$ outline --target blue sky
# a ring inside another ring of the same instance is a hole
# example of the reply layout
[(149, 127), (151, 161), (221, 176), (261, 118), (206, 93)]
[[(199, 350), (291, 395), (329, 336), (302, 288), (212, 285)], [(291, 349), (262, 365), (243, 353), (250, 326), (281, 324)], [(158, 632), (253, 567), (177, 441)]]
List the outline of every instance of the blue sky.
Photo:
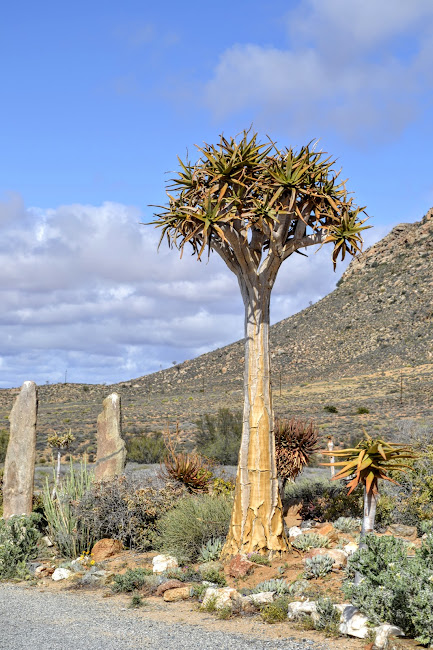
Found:
[[(149, 205), (163, 202), (167, 172), (176, 168), (176, 155), (194, 151), (194, 143), (213, 142), (222, 131), (231, 136), (251, 124), (262, 134), (295, 147), (318, 137), (322, 148), (336, 156), (359, 203), (366, 205), (375, 227), (366, 234), (369, 244), (379, 239), (398, 222), (419, 220), (433, 204), (433, 181), (431, 164), (433, 77), (433, 3), (429, 0), (383, 0), (302, 0), (298, 2), (221, 2), (211, 7), (201, 3), (79, 2), (72, 3), (22, 1), (3, 7), (0, 29), (1, 93), (0, 221), (2, 232), (0, 251), (3, 272), (0, 361), (0, 387), (14, 386), (32, 378), (39, 383), (61, 381), (67, 368), (69, 381), (114, 382), (154, 371), (242, 337), (243, 315), (236, 282), (218, 259), (205, 266), (189, 259), (178, 260), (175, 252), (156, 252), (157, 237), (151, 228), (139, 225), (153, 216)], [(275, 286), (272, 310), (274, 323), (332, 291), (345, 266), (333, 275), (328, 250), (319, 254), (287, 261)]]

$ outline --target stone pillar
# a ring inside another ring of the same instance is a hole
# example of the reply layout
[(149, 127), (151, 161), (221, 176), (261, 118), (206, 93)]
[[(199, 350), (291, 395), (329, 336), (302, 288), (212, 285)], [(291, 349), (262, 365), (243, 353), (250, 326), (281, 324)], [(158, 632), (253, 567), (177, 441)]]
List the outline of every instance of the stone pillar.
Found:
[(15, 401), (9, 418), (10, 424), (10, 436), (6, 456), (4, 470), (3, 505), (3, 518), (7, 519), (13, 515), (30, 514), (32, 510), (36, 448), (37, 392), (35, 381), (25, 381)]
[(121, 403), (120, 396), (116, 393), (112, 393), (103, 402), (103, 410), (99, 415), (97, 419), (97, 455), (95, 469), (95, 479), (99, 480), (112, 477), (123, 473), (126, 459), (126, 450), (125, 443), (121, 436)]

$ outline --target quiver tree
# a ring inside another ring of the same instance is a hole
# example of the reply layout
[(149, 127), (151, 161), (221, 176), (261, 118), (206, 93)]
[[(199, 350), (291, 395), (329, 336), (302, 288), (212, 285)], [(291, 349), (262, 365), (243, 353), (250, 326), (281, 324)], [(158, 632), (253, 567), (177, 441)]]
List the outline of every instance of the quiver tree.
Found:
[(181, 167), (167, 189), (168, 201), (153, 223), (162, 230), (161, 241), (166, 237), (170, 247), (177, 247), (182, 252), (188, 243), (199, 260), (207, 252), (216, 251), (237, 277), (245, 308), (245, 360), (243, 430), (239, 456), (234, 505), (229, 532), (222, 554), (285, 552), (287, 548), (276, 470), (270, 379), (269, 324), (270, 295), (281, 264), (289, 257), (307, 247), (329, 243), (333, 245), (332, 259), (335, 267), (339, 254), (343, 260), (346, 253), (353, 255), (360, 251), (362, 240), (360, 233), (365, 227), (360, 217), (363, 208), (356, 207), (348, 196), (344, 182), (338, 183), (332, 160), (308, 145), (296, 152), (291, 148), (280, 149), (271, 141), (261, 145), (257, 141), (257, 135), (244, 132), (240, 140), (221, 138), (218, 144), (198, 147), (200, 157), (195, 163), (179, 161)]

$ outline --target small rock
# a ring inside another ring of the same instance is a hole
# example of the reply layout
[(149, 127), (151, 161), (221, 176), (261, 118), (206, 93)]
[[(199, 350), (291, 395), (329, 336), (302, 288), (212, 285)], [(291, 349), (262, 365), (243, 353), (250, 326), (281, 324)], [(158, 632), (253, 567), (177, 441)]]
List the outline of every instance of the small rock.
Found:
[(52, 574), (52, 580), (57, 581), (67, 579), (72, 575), (72, 571), (68, 569), (64, 568), (56, 568)]
[(248, 613), (255, 613), (262, 605), (272, 603), (274, 599), (274, 592), (261, 592), (261, 593), (246, 595), (248, 596), (241, 596), (241, 608), (243, 612)]
[(330, 556), (333, 560), (333, 569), (340, 569), (344, 568), (347, 564), (347, 556), (345, 552), (341, 550), (337, 549), (316, 548), (310, 550), (305, 556), (303, 561), (305, 562), (305, 559), (320, 555), (326, 555)]
[(108, 538), (105, 538), (98, 541), (93, 547), (91, 552), (92, 558), (95, 562), (100, 562), (119, 553), (123, 548), (122, 541)]
[(417, 538), (417, 530), (416, 526), (409, 526), (401, 524), (391, 524), (386, 531), (386, 533), (397, 537), (403, 537), (412, 541)]
[(328, 535), (331, 533), (335, 532), (335, 530), (331, 522), (325, 522), (317, 524), (316, 529), (320, 534), (324, 535)]
[(159, 555), (154, 557), (152, 561), (153, 569), (153, 573), (159, 574), (169, 569), (178, 568), (178, 562), (176, 558), (172, 556), (164, 555)]
[(404, 636), (402, 631), (399, 627), (392, 625), (388, 624), (384, 624), (374, 628), (375, 636), (374, 648), (378, 650), (382, 650), (388, 647), (388, 640), (390, 636), (400, 637)]
[(288, 534), (289, 538), (294, 538), (302, 534), (303, 531), (297, 526), (293, 526), (289, 528)]
[(39, 540), (47, 547), (51, 547), (53, 546), (53, 542), (51, 540), (48, 536), (44, 536)]
[(55, 571), (54, 567), (47, 566), (43, 565), (41, 565), (36, 568), (34, 573), (35, 577), (40, 578), (51, 576), (54, 572)]
[(343, 549), (345, 553), (349, 556), (350, 556), (359, 549), (359, 544), (358, 544), (354, 542), (350, 542), (344, 546)]
[(202, 574), (210, 570), (214, 570), (220, 572), (221, 570), (222, 572), (224, 567), (222, 563), (218, 561), (210, 561), (202, 563), (198, 566), (198, 572)]
[(231, 577), (237, 578), (241, 578), (246, 576), (256, 565), (252, 562), (247, 559), (245, 555), (237, 554), (231, 561), (228, 568), (228, 572)]
[(210, 587), (206, 589), (203, 600), (203, 606), (205, 606), (215, 599), (215, 605), (216, 609), (223, 609), (227, 607), (230, 607), (232, 611), (240, 611), (242, 604), (242, 598), (236, 589), (228, 587), (222, 588), (214, 588)]
[(314, 620), (318, 618), (317, 611), (316, 602), (307, 600), (305, 601), (296, 601), (289, 603), (288, 608), (288, 619), (296, 619), (304, 615), (310, 615)]
[(362, 614), (356, 607), (350, 604), (339, 604), (334, 606), (341, 612), (341, 615), (339, 629), (340, 633), (359, 638), (364, 638), (368, 636), (369, 630), (367, 617)]
[(306, 530), (312, 529), (316, 524), (317, 523), (312, 520), (305, 520), (300, 523), (300, 527), (303, 532)]
[(191, 594), (191, 586), (182, 586), (184, 587), (169, 589), (164, 592), (163, 597), (164, 601), (169, 602), (174, 602), (190, 598)]
[(182, 582), (176, 579), (172, 579), (165, 582), (158, 586), (155, 595), (159, 597), (163, 595), (167, 590), (183, 587), (184, 585)]

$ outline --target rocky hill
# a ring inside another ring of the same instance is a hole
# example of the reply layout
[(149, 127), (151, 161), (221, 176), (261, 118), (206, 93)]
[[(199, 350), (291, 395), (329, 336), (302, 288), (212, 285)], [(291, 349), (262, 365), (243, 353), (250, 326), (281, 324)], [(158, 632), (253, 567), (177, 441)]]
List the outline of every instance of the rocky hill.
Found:
[[(420, 426), (433, 426), (433, 208), (420, 222), (398, 225), (384, 238), (352, 262), (332, 293), (305, 310), (271, 327), (272, 375), (276, 412), (316, 419), (322, 430), (345, 438), (360, 430), (361, 422), (366, 426), (392, 435), (400, 421), (409, 419)], [(132, 434), (173, 427), (178, 420), (183, 433), (194, 433), (194, 421), (206, 412), (214, 412), (221, 406), (240, 408), (242, 401), (243, 341), (239, 341), (163, 371), (111, 386), (68, 384), (41, 386), (38, 447), (43, 454), (47, 431), (71, 429), (77, 437), (75, 452), (93, 450), (96, 419), (103, 397), (115, 389), (122, 395), (125, 431)], [(17, 389), (0, 390), (0, 417), (6, 418)], [(323, 409), (329, 405), (336, 406), (338, 414), (331, 414)], [(358, 409), (367, 409), (370, 413), (358, 414)]]

